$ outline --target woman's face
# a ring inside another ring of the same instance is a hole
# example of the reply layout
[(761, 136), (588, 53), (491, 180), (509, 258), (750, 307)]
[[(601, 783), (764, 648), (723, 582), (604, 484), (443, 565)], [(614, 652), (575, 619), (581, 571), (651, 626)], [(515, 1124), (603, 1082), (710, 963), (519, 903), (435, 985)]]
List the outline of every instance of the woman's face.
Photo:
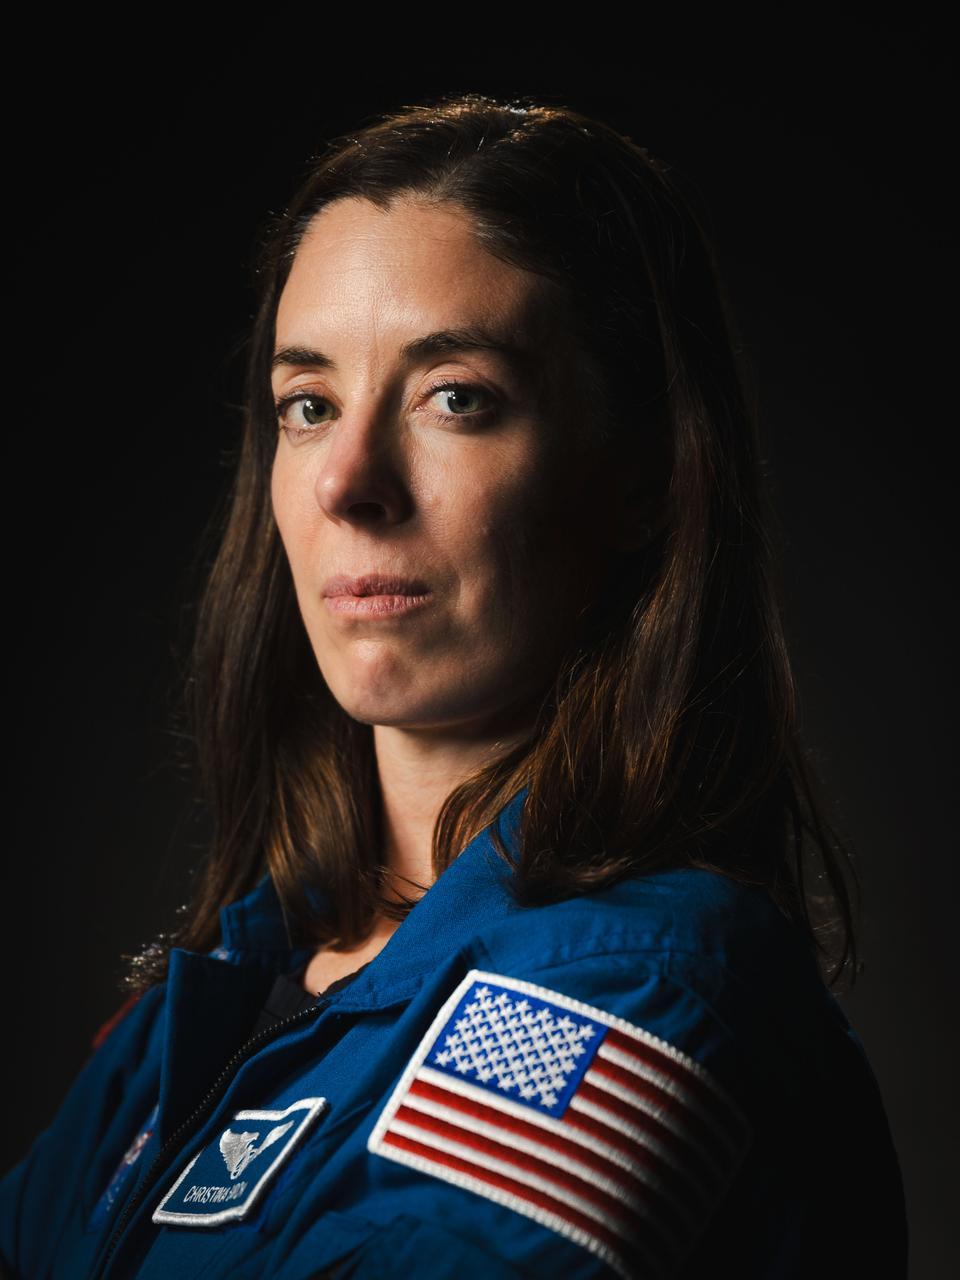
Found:
[(468, 216), (458, 207), (397, 200), (387, 212), (352, 197), (322, 209), (300, 244), (277, 311), (273, 389), (280, 408), (271, 497), (304, 623), (323, 678), (346, 713), (363, 722), (488, 736), (528, 722), (584, 609), (596, 594), (605, 559), (607, 509), (604, 471), (569, 443), (582, 405), (577, 363), (554, 285), (489, 255), (474, 238)]

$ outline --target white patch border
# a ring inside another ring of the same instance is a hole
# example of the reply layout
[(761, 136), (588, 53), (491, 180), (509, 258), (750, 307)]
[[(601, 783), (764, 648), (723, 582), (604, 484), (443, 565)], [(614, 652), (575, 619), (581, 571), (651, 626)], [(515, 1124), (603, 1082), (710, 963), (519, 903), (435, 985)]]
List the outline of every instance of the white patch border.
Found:
[(206, 1143), (186, 1166), (151, 1216), (154, 1223), (203, 1227), (212, 1227), (243, 1219), (259, 1200), (263, 1191), (276, 1172), (298, 1146), (315, 1121), (329, 1107), (326, 1097), (314, 1097), (299, 1100), (283, 1110), (245, 1110), (234, 1113), (227, 1122), (228, 1126), (240, 1121), (280, 1121), (299, 1111), (307, 1112), (299, 1126), (263, 1172), (258, 1177), (256, 1183), (240, 1204), (208, 1213), (189, 1213), (163, 1209), (176, 1193), (210, 1143)]

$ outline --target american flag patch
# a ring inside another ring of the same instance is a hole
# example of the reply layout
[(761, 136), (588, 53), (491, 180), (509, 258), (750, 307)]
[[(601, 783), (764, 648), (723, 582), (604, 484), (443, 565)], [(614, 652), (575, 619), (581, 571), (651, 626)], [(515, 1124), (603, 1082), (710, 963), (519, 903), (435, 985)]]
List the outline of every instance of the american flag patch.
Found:
[(578, 1242), (625, 1276), (671, 1273), (690, 1251), (746, 1154), (753, 1134), (745, 1115), (702, 1065), (669, 1043), (625, 1020), (540, 985), (473, 969), (448, 999), (418, 1047), (369, 1137), (367, 1150), (497, 1201)]

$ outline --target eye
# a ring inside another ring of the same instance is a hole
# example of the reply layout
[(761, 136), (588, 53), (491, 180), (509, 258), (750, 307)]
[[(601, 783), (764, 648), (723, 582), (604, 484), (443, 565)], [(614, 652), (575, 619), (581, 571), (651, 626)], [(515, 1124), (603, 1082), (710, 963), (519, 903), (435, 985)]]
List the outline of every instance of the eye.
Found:
[[(454, 422), (466, 419), (475, 424), (486, 422), (494, 414), (496, 407), (493, 395), (482, 386), (446, 379), (427, 388), (426, 397), (441, 396), (441, 405), (445, 400), (448, 411), (436, 415), (442, 422)], [(279, 426), (291, 439), (298, 440), (312, 435), (330, 419), (326, 416), (332, 411), (330, 401), (324, 396), (316, 392), (300, 391), (281, 397), (275, 403)]]
[(428, 397), (439, 396), (441, 405), (445, 403), (450, 412), (438, 414), (441, 420), (451, 422), (458, 419), (469, 418), (475, 421), (484, 420), (492, 414), (494, 408), (491, 395), (484, 387), (448, 379), (435, 384), (428, 389)]
[[(294, 438), (310, 435), (318, 426), (322, 425), (324, 412), (330, 408), (329, 400), (316, 393), (300, 392), (281, 397), (276, 402), (276, 409), (280, 428)], [(297, 412), (303, 417), (301, 423), (294, 420)], [(296, 411), (293, 406), (301, 406)]]

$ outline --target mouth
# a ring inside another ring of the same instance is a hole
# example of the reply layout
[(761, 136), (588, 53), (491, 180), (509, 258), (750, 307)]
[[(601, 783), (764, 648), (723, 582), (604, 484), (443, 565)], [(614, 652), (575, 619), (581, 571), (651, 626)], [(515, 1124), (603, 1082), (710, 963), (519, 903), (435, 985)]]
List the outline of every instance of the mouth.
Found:
[(336, 575), (327, 580), (323, 588), (323, 596), (328, 597), (352, 596), (357, 597), (407, 595), (414, 596), (430, 593), (426, 583), (418, 579), (408, 579), (395, 575), (372, 573), (354, 577), (343, 575)]
[(379, 595), (357, 596), (350, 595), (330, 596), (325, 597), (325, 604), (331, 613), (342, 616), (366, 619), (386, 618), (408, 613), (425, 605), (431, 598), (429, 594), (421, 595)]
[(425, 582), (415, 579), (405, 579), (395, 575), (368, 574), (358, 577), (337, 574), (324, 584), (323, 595), (328, 610), (335, 615), (365, 619), (394, 617), (422, 607), (430, 600), (432, 593)]

